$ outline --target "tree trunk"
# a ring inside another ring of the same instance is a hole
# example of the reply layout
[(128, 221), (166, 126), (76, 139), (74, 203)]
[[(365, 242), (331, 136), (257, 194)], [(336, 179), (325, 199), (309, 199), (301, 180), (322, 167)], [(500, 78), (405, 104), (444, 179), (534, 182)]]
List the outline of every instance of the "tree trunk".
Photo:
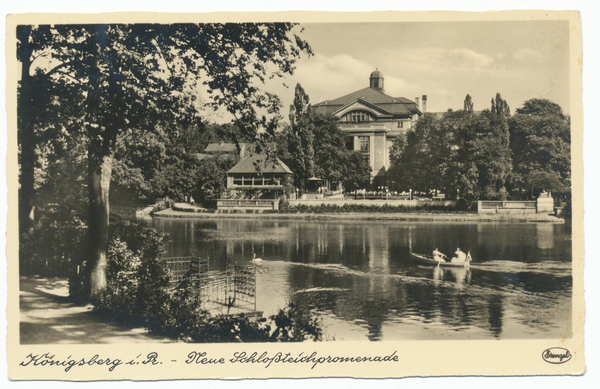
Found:
[[(22, 43), (19, 55), (22, 66), (22, 72), (18, 95), (18, 143), (20, 148), (19, 159), (20, 170), (19, 183), (19, 198), (18, 202), (19, 228), (20, 237), (27, 233), (32, 224), (33, 202), (35, 194), (34, 189), (35, 143), (35, 138), (33, 120), (35, 112), (33, 99), (35, 95), (33, 89), (34, 85), (30, 73), (32, 49), (29, 45)], [(31, 26), (20, 26), (18, 30), (19, 38), (20, 42), (27, 42), (30, 34)]]
[(101, 298), (107, 287), (107, 278), (109, 231), (109, 193), (115, 142), (117, 130), (111, 126), (107, 127), (100, 118), (106, 118), (101, 111), (102, 101), (101, 80), (102, 74), (99, 63), (105, 51), (107, 25), (99, 25), (96, 32), (97, 56), (91, 70), (90, 89), (88, 96), (89, 122), (93, 123), (88, 127), (88, 134), (90, 141), (88, 148), (88, 181), (89, 203), (88, 238), (88, 265), (90, 300), (94, 302)]
[(110, 210), (109, 205), (109, 192), (112, 169), (113, 154), (95, 156), (92, 145), (89, 154), (89, 211), (88, 244), (88, 260), (90, 296), (91, 301), (95, 301), (102, 296), (107, 286), (107, 278), (106, 273), (108, 261), (109, 215)]

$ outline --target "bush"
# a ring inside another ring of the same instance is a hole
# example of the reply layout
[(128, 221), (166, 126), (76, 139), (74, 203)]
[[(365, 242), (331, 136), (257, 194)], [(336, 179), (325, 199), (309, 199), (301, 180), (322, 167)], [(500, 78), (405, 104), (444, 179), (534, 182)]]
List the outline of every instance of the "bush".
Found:
[(200, 308), (198, 301), (199, 297), (196, 290), (191, 287), (182, 287), (175, 291), (168, 303), (164, 308), (160, 317), (149, 328), (153, 333), (188, 342), (201, 343), (234, 342), (297, 342), (307, 340), (322, 341), (322, 332), (319, 321), (306, 312), (300, 311), (296, 306), (291, 305), (268, 318), (252, 319), (244, 315), (211, 317), (210, 313)]
[(51, 206), (45, 209), (37, 210), (39, 218), (30, 231), (20, 240), (19, 255), (20, 275), (65, 276), (83, 261), (86, 238), (87, 225), (71, 210), (57, 206)]
[(160, 211), (165, 209), (172, 208), (174, 201), (167, 198), (163, 199), (160, 199), (155, 201), (154, 207), (152, 211), (152, 213)]
[(127, 221), (117, 221), (111, 223), (109, 238), (107, 277), (107, 290), (97, 304), (95, 308), (96, 313), (111, 321), (117, 321), (125, 325), (147, 326), (154, 316), (160, 313), (161, 307), (168, 302), (169, 297), (165, 290), (169, 279), (161, 260), (162, 251), (163, 235), (151, 228)]
[(300, 341), (307, 339), (321, 340), (322, 333), (317, 320), (293, 306), (288, 307), (268, 319), (253, 320), (244, 316), (236, 316), (212, 317), (208, 311), (202, 309), (201, 296), (194, 287), (183, 285), (173, 291), (169, 289), (169, 278), (161, 258), (163, 237), (156, 230), (127, 221), (118, 221), (111, 223), (108, 257), (107, 280), (107, 290), (95, 305), (95, 314), (108, 321), (113, 321), (129, 326), (144, 326), (154, 333), (189, 342), (255, 342)]
[(458, 200), (456, 205), (455, 208), (460, 211), (473, 212), (475, 211), (475, 202), (464, 198), (462, 198)]

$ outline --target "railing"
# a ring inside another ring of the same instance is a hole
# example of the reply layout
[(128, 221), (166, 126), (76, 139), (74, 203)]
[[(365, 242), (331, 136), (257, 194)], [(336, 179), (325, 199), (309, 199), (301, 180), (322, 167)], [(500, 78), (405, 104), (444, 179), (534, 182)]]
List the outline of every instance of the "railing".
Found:
[(209, 260), (192, 256), (190, 257), (172, 257), (163, 259), (170, 277), (169, 284), (171, 288), (177, 288), (183, 284), (196, 288), (198, 303), (215, 314), (230, 314), (230, 308), (252, 312), (256, 311), (256, 269), (254, 265), (228, 265), (225, 271), (209, 271)]
[(201, 258), (190, 256), (192, 257), (176, 257), (164, 258), (164, 259), (169, 275), (170, 286), (175, 287), (184, 281), (188, 281), (195, 286), (199, 286), (202, 282), (208, 272), (208, 259)]
[(279, 200), (277, 199), (243, 200), (227, 199), (218, 199), (217, 202), (217, 210), (241, 210), (245, 209), (262, 210), (278, 210)]
[(537, 213), (537, 201), (478, 201), (478, 213)]
[(480, 201), (481, 207), (484, 209), (493, 209), (497, 208), (510, 209), (531, 208), (535, 209), (537, 201)]

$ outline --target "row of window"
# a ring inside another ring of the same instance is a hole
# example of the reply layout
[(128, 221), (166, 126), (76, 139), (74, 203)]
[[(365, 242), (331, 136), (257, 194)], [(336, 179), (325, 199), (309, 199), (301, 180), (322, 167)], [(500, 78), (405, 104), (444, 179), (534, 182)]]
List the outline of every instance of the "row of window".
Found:
[(366, 122), (370, 121), (371, 117), (370, 117), (369, 113), (368, 113), (364, 111), (352, 111), (344, 116), (344, 120), (343, 118), (342, 121), (359, 123), (357, 122)]
[[(365, 111), (353, 111), (351, 112), (346, 114), (341, 120), (341, 121), (357, 123), (364, 122), (368, 122), (372, 119), (369, 113)], [(400, 121), (396, 123), (398, 128), (403, 128), (404, 126), (404, 122)]]
[[(365, 152), (368, 152), (370, 149), (370, 137), (368, 136), (358, 136), (358, 150)], [(347, 139), (346, 149), (351, 150), (355, 150), (354, 143), (354, 137), (350, 135)]]
[(280, 185), (283, 181), (283, 177), (279, 176), (262, 176), (240, 175), (233, 175), (233, 184), (239, 186), (253, 186), (276, 185)]

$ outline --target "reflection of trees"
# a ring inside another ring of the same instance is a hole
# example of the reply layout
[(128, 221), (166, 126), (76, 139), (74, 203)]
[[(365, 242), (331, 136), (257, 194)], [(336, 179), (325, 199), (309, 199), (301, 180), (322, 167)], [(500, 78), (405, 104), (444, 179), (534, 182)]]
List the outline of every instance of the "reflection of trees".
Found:
[(567, 225), (550, 223), (539, 223), (537, 224), (511, 224), (510, 229), (501, 224), (477, 224), (477, 236), (478, 242), (476, 251), (472, 252), (475, 261), (508, 260), (523, 262), (539, 262), (545, 255), (550, 254), (560, 260), (571, 262), (571, 240), (557, 241), (556, 237), (569, 228)]
[(496, 294), (491, 297), (488, 302), (488, 313), (490, 328), (491, 333), (496, 337), (499, 337), (502, 331), (503, 304), (503, 299), (500, 295)]
[(558, 277), (551, 274), (546, 274), (534, 272), (526, 272), (522, 273), (518, 273), (519, 283), (525, 291), (533, 293), (544, 294), (559, 291), (567, 291), (571, 289), (572, 285), (572, 277), (570, 276)]
[(536, 223), (536, 241), (538, 249), (554, 249), (554, 225), (551, 223)]
[[(497, 337), (507, 336), (507, 323), (529, 326), (533, 334), (546, 333), (551, 326), (571, 322), (570, 309), (559, 309), (570, 306), (572, 279), (570, 275), (562, 275), (536, 268), (540, 253), (558, 252), (559, 258), (570, 261), (570, 239), (554, 240), (552, 250), (544, 248), (549, 238), (549, 230), (543, 229), (546, 243), (530, 240), (538, 231), (535, 225), (456, 225), (425, 223), (407, 224), (393, 223), (277, 221), (244, 219), (188, 220), (155, 219), (154, 226), (170, 233), (167, 250), (172, 256), (195, 254), (210, 258), (211, 269), (224, 269), (227, 262), (249, 261), (253, 252), (265, 259), (291, 262), (284, 280), (292, 291), (304, 291), (311, 288), (329, 288), (321, 291), (297, 293), (292, 301), (308, 309), (331, 313), (341, 320), (365, 326), (369, 340), (381, 339), (386, 328), (403, 328), (385, 324), (418, 318), (424, 326), (433, 323), (456, 329), (473, 326)], [(417, 252), (429, 252), (433, 247), (471, 250), (475, 261), (471, 269), (415, 266), (408, 258), (409, 244)], [(498, 271), (497, 264), (485, 270), (486, 262), (500, 259), (532, 263), (536, 271)], [(553, 234), (559, 236), (564, 226), (552, 225)], [(402, 337), (402, 334), (387, 334), (388, 337)]]

